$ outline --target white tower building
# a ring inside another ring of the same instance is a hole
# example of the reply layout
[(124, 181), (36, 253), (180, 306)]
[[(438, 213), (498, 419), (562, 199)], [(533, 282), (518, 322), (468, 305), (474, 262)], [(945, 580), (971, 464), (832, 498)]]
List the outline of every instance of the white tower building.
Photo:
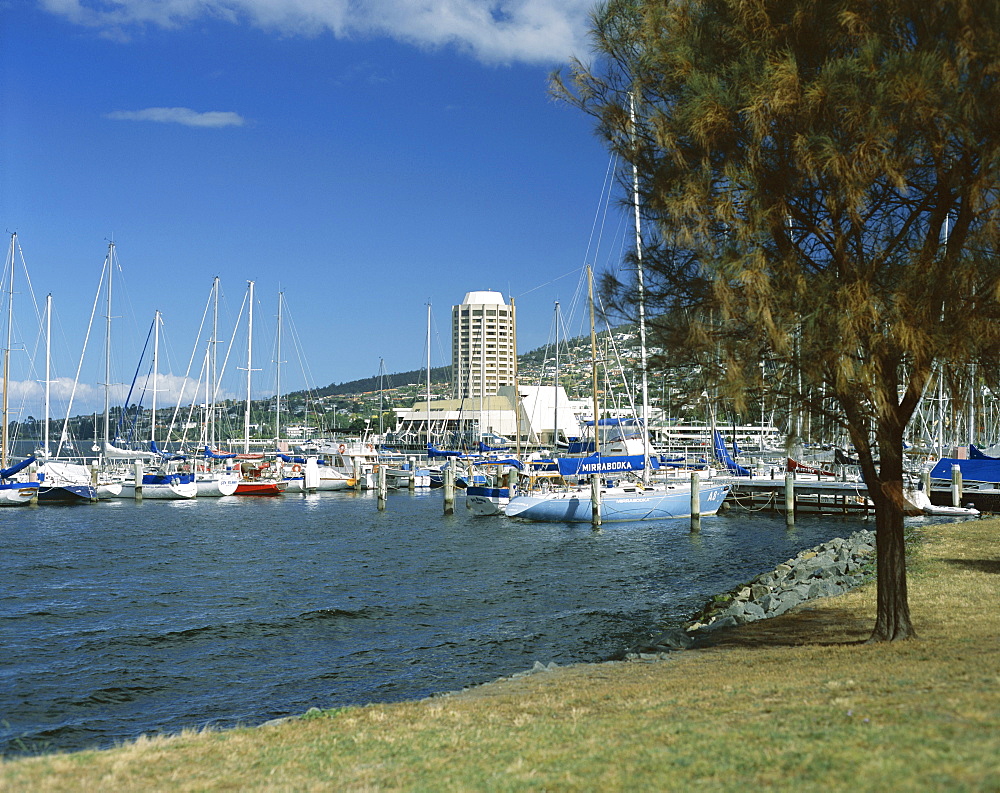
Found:
[(466, 294), (462, 304), (452, 307), (452, 356), (453, 378), (456, 398), (483, 397), (496, 395), (501, 387), (515, 386), (516, 356), (516, 328), (514, 307), (507, 305), (501, 293), (493, 291), (474, 291)]

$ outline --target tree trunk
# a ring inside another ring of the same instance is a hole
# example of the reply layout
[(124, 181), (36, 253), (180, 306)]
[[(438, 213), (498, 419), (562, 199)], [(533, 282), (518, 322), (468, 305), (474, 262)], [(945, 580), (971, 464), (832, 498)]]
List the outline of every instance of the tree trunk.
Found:
[(878, 428), (880, 461), (878, 482), (869, 490), (875, 505), (876, 525), (877, 588), (877, 618), (870, 642), (904, 639), (916, 635), (911, 623), (908, 604), (904, 532), (902, 434), (902, 426), (891, 426), (896, 423), (886, 421)]

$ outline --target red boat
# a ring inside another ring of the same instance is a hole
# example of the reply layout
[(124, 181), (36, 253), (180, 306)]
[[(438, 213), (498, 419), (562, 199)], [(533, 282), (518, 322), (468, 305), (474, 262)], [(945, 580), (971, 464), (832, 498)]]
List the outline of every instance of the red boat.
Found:
[(287, 483), (283, 481), (265, 480), (241, 480), (238, 484), (234, 495), (251, 496), (274, 496), (281, 495), (286, 487)]

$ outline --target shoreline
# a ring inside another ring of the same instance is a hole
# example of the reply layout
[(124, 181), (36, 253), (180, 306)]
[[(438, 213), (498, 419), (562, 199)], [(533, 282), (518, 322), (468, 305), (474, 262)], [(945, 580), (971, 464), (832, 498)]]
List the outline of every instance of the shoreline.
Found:
[(1000, 786), (1000, 685), (1000, 615), (991, 608), (1000, 587), (1000, 563), (995, 544), (1000, 519), (933, 525), (911, 563), (911, 608), (919, 637), (889, 644), (866, 644), (874, 618), (874, 587), (867, 583), (840, 596), (816, 598), (777, 617), (706, 632), (705, 643), (687, 652), (665, 653), (671, 662), (636, 660), (536, 668), (528, 673), (417, 701), (320, 711), (257, 727), (144, 739), (113, 749), (5, 760), (0, 767), (0, 783), (12, 789), (291, 789), (578, 790), (680, 787), (689, 784), (736, 790), (751, 785), (785, 789), (992, 789)]

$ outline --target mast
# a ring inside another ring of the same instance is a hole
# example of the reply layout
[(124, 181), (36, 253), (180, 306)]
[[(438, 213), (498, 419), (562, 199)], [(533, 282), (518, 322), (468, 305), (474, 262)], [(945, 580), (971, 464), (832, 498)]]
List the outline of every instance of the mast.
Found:
[(380, 357), (379, 374), (379, 437), (381, 442), (383, 434), (383, 418), (384, 406), (383, 402), (384, 394), (384, 376), (385, 370), (384, 363), (384, 359)]
[(219, 276), (213, 278), (213, 326), (210, 350), (210, 374), (211, 394), (209, 400), (208, 443), (213, 450), (216, 446), (216, 400), (218, 385), (217, 353), (218, 341), (217, 335), (219, 302)]
[(106, 316), (105, 354), (104, 393), (104, 435), (105, 453), (111, 440), (110, 427), (110, 395), (111, 341), (112, 299), (112, 285), (113, 263), (115, 259), (115, 244), (112, 240), (109, 245), (106, 263), (107, 269)]
[(280, 439), (281, 394), (281, 381), (280, 377), (281, 369), (281, 344), (282, 322), (282, 312), (283, 292), (279, 292), (278, 301), (277, 327), (276, 342), (276, 387), (275, 422), (275, 443), (277, 448)]
[(251, 392), (252, 362), (252, 341), (253, 315), (254, 281), (248, 281), (248, 324), (247, 347), (246, 388), (246, 399), (244, 417), (244, 454), (249, 453), (250, 444), (249, 440), (250, 426)]
[(0, 448), (0, 467), (7, 468), (9, 435), (8, 424), (8, 397), (9, 363), (12, 340), (12, 320), (13, 314), (12, 310), (14, 290), (14, 279), (16, 240), (16, 231), (11, 236), (9, 260), (10, 260), (10, 269), (6, 340), (3, 361), (2, 417), (2, 448)]
[(518, 371), (519, 365), (517, 349), (515, 303), (515, 298), (510, 296), (511, 315), (514, 320), (512, 323), (512, 346), (514, 365), (514, 384), (515, 392), (514, 397), (515, 419), (515, 448), (517, 460), (521, 460), (520, 417), (519, 373)]
[[(636, 256), (637, 270), (638, 321), (640, 342), (641, 393), (641, 417), (644, 461), (643, 470), (643, 483), (648, 482), (650, 465), (648, 391), (646, 338), (644, 280), (644, 272), (642, 258), (642, 242), (639, 195), (638, 172), (635, 153), (633, 153), (632, 175), (633, 179), (633, 194)], [(634, 93), (630, 98), (630, 111), (633, 145), (637, 143), (637, 132)]]
[(50, 387), (51, 327), (52, 296), (50, 292), (46, 298), (46, 340), (45, 363), (45, 386), (44, 409), (43, 452), (47, 458), (49, 454), (49, 432), (50, 410)]
[(597, 371), (598, 367), (595, 322), (595, 315), (593, 293), (593, 275), (590, 265), (587, 265), (588, 292), (590, 327), (591, 345), (593, 406), (594, 424), (594, 447), (596, 455), (600, 456), (599, 408), (598, 385)]
[(560, 305), (559, 301), (555, 301), (555, 343), (554, 406), (553, 447), (554, 452), (559, 451), (557, 446), (559, 425), (558, 418), (558, 391), (560, 376), (560, 357), (559, 336), (560, 314)]
[(154, 340), (153, 361), (152, 384), (151, 411), (151, 426), (150, 431), (151, 449), (155, 442), (156, 411), (157, 407), (158, 365), (159, 332), (161, 317), (160, 311), (156, 310), (154, 314)]
[(427, 411), (427, 440), (428, 452), (431, 444), (431, 409), (430, 405), (431, 397), (431, 303), (427, 302), (427, 309), (426, 355), (426, 389)]

